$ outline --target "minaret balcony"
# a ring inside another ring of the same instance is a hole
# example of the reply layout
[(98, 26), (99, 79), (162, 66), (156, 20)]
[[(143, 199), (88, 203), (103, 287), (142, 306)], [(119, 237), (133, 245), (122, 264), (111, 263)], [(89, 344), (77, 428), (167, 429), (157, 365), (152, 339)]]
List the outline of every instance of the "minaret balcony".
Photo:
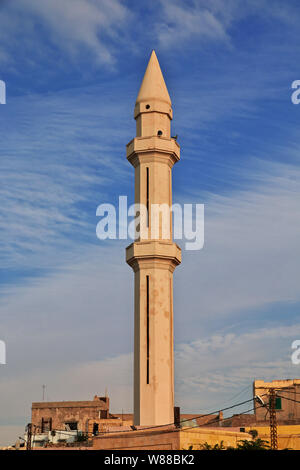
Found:
[(163, 137), (155, 136), (149, 137), (137, 137), (133, 139), (127, 144), (126, 149), (126, 153), (128, 161), (134, 166), (137, 166), (135, 161), (137, 156), (143, 154), (149, 154), (153, 153), (160, 154), (165, 154), (170, 155), (173, 161), (173, 164), (180, 160), (180, 147), (176, 140), (172, 138), (171, 139)]
[(153, 259), (168, 260), (172, 261), (175, 265), (179, 265), (181, 262), (181, 250), (179, 246), (175, 243), (170, 241), (156, 240), (148, 240), (146, 241), (134, 242), (126, 248), (126, 261), (131, 267), (135, 260), (149, 260)]

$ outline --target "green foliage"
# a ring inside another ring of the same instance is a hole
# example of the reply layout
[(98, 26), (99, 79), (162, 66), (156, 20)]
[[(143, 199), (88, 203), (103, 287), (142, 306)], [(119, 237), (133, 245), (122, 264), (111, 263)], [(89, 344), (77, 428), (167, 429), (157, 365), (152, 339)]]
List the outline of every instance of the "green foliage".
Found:
[(257, 438), (258, 434), (258, 431), (255, 429), (251, 430), (250, 429), (249, 433), (252, 437), (253, 439)]
[[(231, 451), (242, 450), (248, 450), (246, 451), (253, 450), (269, 450), (269, 446), (267, 441), (258, 438), (256, 439), (251, 440), (253, 441), (246, 440), (248, 439), (238, 441), (237, 447), (230, 447), (232, 446), (225, 447), (223, 442), (222, 440), (220, 444), (211, 445), (206, 442), (205, 443), (200, 445), (199, 450), (205, 450), (222, 451), (227, 450)], [(192, 446), (187, 450), (192, 450)]]
[(215, 445), (211, 445), (206, 442), (204, 444), (200, 445), (200, 449), (203, 450), (214, 450), (218, 451), (222, 450), (226, 450), (226, 449), (222, 440), (221, 443), (216, 443)]
[(268, 442), (259, 438), (258, 438), (251, 441), (246, 440), (242, 440), (238, 442), (236, 450), (269, 450), (269, 447)]

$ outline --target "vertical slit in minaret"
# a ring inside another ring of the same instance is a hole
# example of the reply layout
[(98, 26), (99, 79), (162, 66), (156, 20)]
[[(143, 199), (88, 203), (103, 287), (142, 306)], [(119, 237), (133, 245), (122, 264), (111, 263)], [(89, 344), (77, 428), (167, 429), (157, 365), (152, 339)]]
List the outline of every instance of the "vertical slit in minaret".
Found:
[(149, 226), (149, 167), (147, 167), (146, 170), (146, 199), (147, 217), (147, 229)]
[(147, 313), (146, 331), (147, 351), (147, 362), (146, 366), (147, 372), (147, 384), (149, 384), (149, 277), (147, 274), (146, 279), (146, 301), (147, 307), (146, 305)]

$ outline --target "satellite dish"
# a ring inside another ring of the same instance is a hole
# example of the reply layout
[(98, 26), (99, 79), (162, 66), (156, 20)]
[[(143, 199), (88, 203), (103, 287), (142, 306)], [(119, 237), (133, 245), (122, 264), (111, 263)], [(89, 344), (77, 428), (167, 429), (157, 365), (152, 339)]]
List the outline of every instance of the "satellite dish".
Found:
[(255, 398), (254, 396), (256, 402), (260, 404), (262, 406), (266, 406), (266, 405), (261, 397), (262, 396), (256, 395), (255, 394)]

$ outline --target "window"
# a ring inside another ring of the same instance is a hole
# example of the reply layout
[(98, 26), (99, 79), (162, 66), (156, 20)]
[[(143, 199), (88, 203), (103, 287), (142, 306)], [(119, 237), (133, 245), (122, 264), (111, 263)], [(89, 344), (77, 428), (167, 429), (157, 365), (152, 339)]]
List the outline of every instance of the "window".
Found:
[(105, 409), (104, 410), (100, 410), (99, 413), (99, 418), (102, 419), (108, 419), (109, 417), (109, 411)]
[(280, 397), (276, 397), (275, 404), (275, 409), (277, 410), (281, 410), (282, 408), (281, 399)]
[[(276, 397), (275, 400), (275, 410), (282, 410), (282, 408), (281, 397)], [(271, 398), (269, 401), (269, 405), (271, 408)]]
[(70, 422), (65, 422), (65, 427), (67, 431), (69, 431), (78, 430), (78, 426), (76, 425), (79, 424), (75, 421), (68, 421)]
[(52, 418), (42, 418), (41, 423), (41, 433), (51, 431), (52, 429)]
[(98, 423), (93, 423), (93, 435), (97, 435), (99, 431), (99, 427)]

